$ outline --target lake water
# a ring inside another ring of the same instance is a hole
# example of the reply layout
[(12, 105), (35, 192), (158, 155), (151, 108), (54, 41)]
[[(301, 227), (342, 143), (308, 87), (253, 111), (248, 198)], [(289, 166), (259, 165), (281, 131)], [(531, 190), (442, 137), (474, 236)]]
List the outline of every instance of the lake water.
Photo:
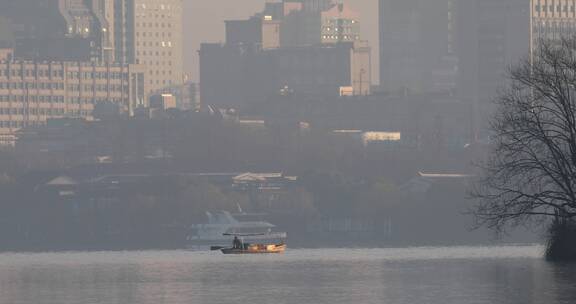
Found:
[(496, 247), (408, 248), (404, 249), (293, 249), (282, 255), (252, 256), (227, 256), (214, 252), (166, 251), (27, 254), (0, 254), (0, 304), (87, 304), (104, 303), (133, 304), (292, 303), (305, 304), (312, 303), (445, 304), (516, 303), (520, 304), (539, 303), (555, 304), (576, 302), (576, 265), (547, 263), (542, 258), (542, 248), (537, 246)]

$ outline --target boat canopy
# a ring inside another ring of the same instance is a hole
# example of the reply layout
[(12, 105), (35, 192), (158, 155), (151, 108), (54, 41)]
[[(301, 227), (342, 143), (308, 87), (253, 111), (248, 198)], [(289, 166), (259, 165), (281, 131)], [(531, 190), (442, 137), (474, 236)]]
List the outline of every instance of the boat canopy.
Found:
[(268, 235), (265, 233), (223, 233), (224, 236), (237, 236), (242, 237), (257, 236), (261, 236)]

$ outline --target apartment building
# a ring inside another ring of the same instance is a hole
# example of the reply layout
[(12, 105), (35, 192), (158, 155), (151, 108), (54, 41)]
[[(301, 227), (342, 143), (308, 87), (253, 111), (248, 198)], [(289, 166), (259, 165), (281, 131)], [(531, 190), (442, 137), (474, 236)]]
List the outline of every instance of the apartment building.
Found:
[(138, 64), (144, 66), (146, 71), (147, 95), (162, 93), (168, 88), (183, 85), (183, 33), (182, 23), (183, 13), (182, 0), (116, 0), (115, 7), (115, 38), (116, 58), (118, 62), (129, 64)]
[(456, 89), (458, 60), (456, 40), (457, 34), (457, 9), (461, 1), (457, 0), (379, 0), (380, 61), (380, 72), (381, 84), (384, 90), (391, 93), (410, 93), (414, 94), (433, 93), (448, 93)]
[(19, 129), (29, 126), (42, 125), (51, 118), (74, 117), (92, 119), (92, 114), (95, 104), (102, 102), (112, 102), (120, 106), (123, 111), (131, 112), (139, 105), (144, 103), (145, 91), (145, 72), (142, 67), (135, 65), (106, 64), (93, 62), (85, 62), (10, 60), (0, 60), (0, 134), (12, 134)]

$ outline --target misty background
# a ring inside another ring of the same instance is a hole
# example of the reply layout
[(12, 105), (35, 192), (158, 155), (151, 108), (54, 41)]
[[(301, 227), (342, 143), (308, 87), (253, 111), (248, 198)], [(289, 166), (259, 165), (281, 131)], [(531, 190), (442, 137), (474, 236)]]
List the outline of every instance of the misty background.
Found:
[[(485, 125), (492, 106), (489, 102), (503, 83), (505, 67), (530, 51), (531, 20), (525, 1), (488, 3), (480, 0), (361, 1), (341, 3), (329, 0), (307, 0), (294, 12), (295, 0), (269, 3), (263, 12), (266, 0), (224, 1), (177, 0), (67, 1), (62, 8), (50, 0), (2, 1), (0, 8), (0, 28), (7, 28), (0, 54), (0, 112), (0, 138), (6, 142), (0, 158), (0, 185), (6, 198), (0, 225), (12, 248), (180, 248), (197, 234), (194, 227), (212, 219), (205, 212), (260, 213), (291, 237), (291, 245), (316, 246), (319, 240), (327, 244), (473, 244), (493, 241), (487, 230), (468, 232), (474, 220), (465, 214), (471, 201), (465, 199), (468, 181), (478, 173), (472, 162), (487, 155), (491, 142)], [(102, 3), (100, 8), (86, 4)]]
[[(202, 42), (224, 42), (224, 20), (245, 19), (262, 10), (266, 0), (211, 0), (207, 1), (191, 0), (185, 0), (184, 37), (185, 41), (184, 48), (184, 59), (186, 70), (191, 76), (194, 82), (198, 82), (198, 57), (197, 52)], [(379, 66), (378, 9), (378, 0), (345, 0), (344, 3), (348, 4), (361, 15), (361, 29), (362, 37), (370, 42), (372, 50), (372, 61), (373, 65), (372, 74), (372, 79), (374, 84), (379, 83), (379, 75), (377, 67)]]

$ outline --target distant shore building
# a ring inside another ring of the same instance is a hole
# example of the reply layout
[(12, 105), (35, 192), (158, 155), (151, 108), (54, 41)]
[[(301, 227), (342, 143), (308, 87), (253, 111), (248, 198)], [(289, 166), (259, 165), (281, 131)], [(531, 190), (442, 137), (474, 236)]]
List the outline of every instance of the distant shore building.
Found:
[(458, 0), (379, 0), (380, 62), (381, 87), (388, 93), (413, 94), (440, 93), (451, 93), (456, 89), (458, 72), (457, 41), (457, 28), (456, 24)]
[(115, 0), (115, 25), (116, 57), (119, 62), (126, 64), (138, 64), (144, 66), (146, 70), (146, 89), (148, 95), (163, 93), (166, 88), (177, 86), (182, 86), (184, 82), (183, 61), (183, 13), (182, 0)]
[(4, 0), (0, 5), (1, 24), (8, 22), (11, 26), (11, 41), (7, 45), (15, 48), (15, 57), (28, 60), (57, 61), (88, 61), (101, 63), (136, 64), (143, 66), (146, 70), (146, 78), (145, 91), (147, 96), (162, 93), (184, 84), (183, 59), (183, 21), (182, 0), (68, 0), (64, 1), (48, 0), (25, 0), (11, 1)]
[(270, 98), (281, 95), (281, 89), (289, 89), (292, 93), (315, 98), (337, 97), (344, 91), (346, 96), (369, 95), (371, 91), (371, 61), (370, 48), (366, 42), (339, 43), (339, 44), (281, 48), (264, 50), (244, 47), (239, 45), (203, 44), (200, 51), (200, 91), (202, 103), (225, 108), (240, 108), (265, 101)]
[(460, 0), (458, 8), (459, 46), (459, 87), (461, 99), (474, 106), (476, 130), (482, 131), (486, 120), (485, 116), (490, 114), (493, 110), (493, 106), (491, 102), (504, 87), (507, 82), (507, 73), (509, 68), (519, 63), (522, 58), (527, 59), (535, 55), (541, 39), (559, 39), (563, 37), (570, 37), (576, 34), (576, 0)]
[(226, 43), (232, 45), (257, 46), (263, 49), (270, 49), (280, 47), (280, 21), (272, 19), (270, 16), (261, 17), (255, 16), (245, 20), (231, 20), (225, 21), (226, 37)]
[[(334, 4), (334, 0), (300, 0), (299, 3), (300, 1), (303, 5), (303, 9), (306, 11), (315, 12), (320, 12), (325, 11), (331, 8)], [(293, 1), (298, 3), (298, 0)], [(287, 1), (285, 2), (289, 2), (291, 1)]]
[(4, 1), (0, 6), (0, 17), (8, 19), (12, 23), (14, 44), (16, 48), (16, 56), (28, 59), (53, 60), (71, 60), (109, 62), (114, 62), (113, 13), (113, 0), (94, 0), (90, 1), (76, 0), (59, 1), (45, 0), (19, 0), (17, 1)]
[(122, 111), (130, 113), (137, 107), (142, 105), (145, 95), (144, 88), (145, 72), (141, 66), (91, 62), (53, 61), (38, 61), (0, 58), (0, 134), (12, 134), (19, 129), (29, 126), (44, 125), (48, 119), (68, 117), (92, 119), (92, 112), (95, 105), (99, 103), (110, 102), (119, 106)]
[(13, 57), (14, 50), (10, 48), (0, 48), (0, 61), (4, 61), (11, 60)]
[(240, 108), (256, 104), (287, 92), (313, 98), (323, 98), (340, 96), (369, 95), (371, 91), (371, 49), (368, 42), (360, 40), (359, 15), (344, 4), (335, 4), (331, 1), (294, 1), (285, 0), (280, 2), (267, 3), (263, 11), (246, 20), (236, 20), (226, 21), (226, 44), (202, 44), (199, 54), (200, 58), (200, 97), (202, 103), (227, 108)]
[(360, 40), (360, 15), (345, 4), (336, 4), (332, 1), (304, 1), (301, 6), (288, 6), (288, 2), (284, 2), (284, 14), (280, 15), (281, 25), (281, 46), (286, 47), (303, 46), (327, 43), (352, 42)]

